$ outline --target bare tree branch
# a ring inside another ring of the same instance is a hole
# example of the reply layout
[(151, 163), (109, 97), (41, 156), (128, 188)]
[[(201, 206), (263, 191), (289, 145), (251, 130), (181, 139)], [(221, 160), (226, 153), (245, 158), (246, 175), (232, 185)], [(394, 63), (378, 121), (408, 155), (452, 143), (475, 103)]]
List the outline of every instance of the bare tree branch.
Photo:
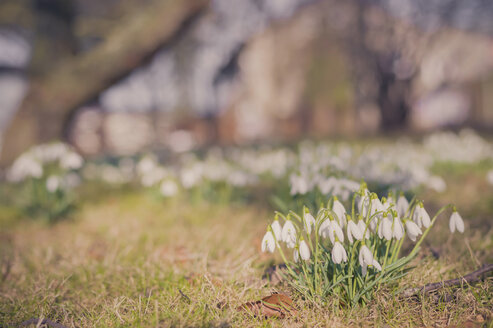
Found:
[(442, 288), (454, 286), (461, 286), (464, 284), (471, 284), (478, 281), (484, 279), (487, 274), (493, 271), (493, 264), (485, 264), (481, 268), (462, 277), (457, 278), (449, 280), (427, 284), (421, 287), (411, 288), (404, 290), (401, 294), (401, 298), (408, 298), (420, 294), (428, 293)]

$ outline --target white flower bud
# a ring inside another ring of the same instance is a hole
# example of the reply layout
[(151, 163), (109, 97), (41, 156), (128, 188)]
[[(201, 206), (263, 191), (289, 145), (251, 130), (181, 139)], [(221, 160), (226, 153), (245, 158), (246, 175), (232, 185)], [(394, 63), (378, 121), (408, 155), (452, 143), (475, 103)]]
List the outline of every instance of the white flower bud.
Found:
[(309, 260), (310, 258), (310, 252), (309, 248), (307, 244), (304, 240), (301, 240), (299, 247), (299, 251), (301, 259), (305, 261)]
[(346, 219), (345, 214), (346, 216), (346, 211), (342, 203), (336, 198), (335, 199), (333, 203), (332, 210), (336, 215), (340, 226), (343, 227), (344, 227), (346, 223)]
[(392, 237), (398, 240), (402, 239), (402, 238), (404, 234), (404, 228), (401, 221), (399, 217), (395, 216), (397, 217), (394, 217), (392, 227)]
[(282, 239), (282, 229), (278, 219), (275, 219), (273, 223), (271, 225), (272, 230), (277, 241), (281, 241)]
[(315, 226), (315, 220), (312, 214), (309, 213), (308, 209), (305, 208), (304, 213), (303, 219), (304, 223), (305, 231), (306, 231), (308, 235), (310, 235), (312, 230), (312, 225)]
[(347, 226), (347, 237), (351, 244), (353, 243), (353, 237), (358, 240), (362, 240), (363, 238), (363, 233), (358, 225), (351, 220), (349, 220)]
[(344, 261), (345, 262), (347, 262), (347, 255), (346, 251), (341, 243), (337, 241), (334, 245), (331, 255), (333, 263), (339, 264)]
[(272, 232), (270, 230), (268, 231), (267, 231), (262, 240), (261, 250), (264, 252), (268, 251), (268, 252), (272, 253), (275, 251), (276, 245)]
[(286, 243), (288, 248), (292, 248), (295, 247), (296, 241), (297, 239), (296, 234), (296, 230), (293, 224), (289, 219), (284, 225), (284, 226), (281, 233), (282, 239)]
[(373, 256), (371, 252), (367, 246), (366, 245), (362, 245), (359, 252), (359, 262), (362, 267), (365, 265), (372, 265), (373, 260)]
[(454, 210), (450, 218), (449, 225), (450, 230), (453, 234), (454, 233), (456, 229), (461, 233), (465, 232), (464, 231), (464, 223), (462, 218), (459, 213), (455, 210)]
[(409, 203), (407, 199), (406, 199), (404, 195), (400, 195), (397, 201), (396, 207), (397, 207), (398, 216), (402, 218), (404, 217), (409, 207)]
[(389, 212), (388, 216), (385, 217), (381, 220), (378, 231), (378, 234), (380, 238), (384, 238), (387, 240), (391, 240), (392, 236), (392, 221), (391, 221), (393, 218), (391, 214)]
[(414, 242), (416, 241), (417, 236), (421, 234), (422, 232), (420, 228), (414, 222), (410, 220), (406, 220), (405, 223), (406, 228), (406, 232), (409, 238)]

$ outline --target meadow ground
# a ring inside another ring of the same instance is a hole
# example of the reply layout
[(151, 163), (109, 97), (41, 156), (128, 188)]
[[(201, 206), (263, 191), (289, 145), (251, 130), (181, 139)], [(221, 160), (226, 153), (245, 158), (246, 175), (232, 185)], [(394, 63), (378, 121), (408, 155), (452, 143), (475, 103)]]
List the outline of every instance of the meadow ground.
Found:
[[(254, 204), (221, 204), (206, 202), (191, 203), (185, 197), (162, 201), (142, 191), (109, 192), (82, 203), (72, 218), (52, 225), (28, 219), (13, 218), (7, 208), (2, 208), (0, 238), (0, 327), (15, 326), (31, 318), (48, 318), (69, 327), (288, 327), (364, 327), (371, 326), (408, 327), (421, 326), (491, 327), (493, 306), (492, 279), (458, 289), (441, 290), (438, 298), (426, 296), (411, 300), (400, 300), (397, 291), (463, 275), (487, 263), (493, 263), (493, 234), (492, 230), (493, 188), (487, 184), (480, 168), (472, 172), (470, 167), (445, 167), (438, 168), (445, 175), (449, 187), (444, 195), (423, 192), (419, 196), (425, 199), (431, 211), (448, 202), (455, 202), (466, 222), (466, 232), (462, 235), (448, 232), (448, 216), (443, 215), (424, 244), (424, 250), (414, 262), (412, 271), (395, 286), (378, 290), (376, 299), (369, 305), (348, 309), (339, 309), (331, 304), (323, 306), (305, 301), (286, 284), (273, 284), (261, 277), (265, 269), (282, 260), (260, 252), (260, 242), (267, 224), (272, 218), (272, 209)], [(260, 299), (275, 291), (286, 293), (292, 297), (298, 310), (297, 315), (281, 319), (263, 319), (235, 310), (243, 303)]]

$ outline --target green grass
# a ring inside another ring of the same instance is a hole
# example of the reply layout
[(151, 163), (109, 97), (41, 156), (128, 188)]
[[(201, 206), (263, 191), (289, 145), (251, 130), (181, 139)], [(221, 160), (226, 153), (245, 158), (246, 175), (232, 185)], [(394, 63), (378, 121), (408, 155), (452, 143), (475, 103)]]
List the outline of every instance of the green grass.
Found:
[[(487, 186), (473, 176), (468, 182), (476, 187), (449, 182), (449, 189), (445, 195), (430, 195), (434, 207), (453, 201), (464, 207), (463, 215), (468, 229), (464, 235), (449, 235), (447, 218), (442, 218), (424, 245), (424, 250), (413, 263), (415, 269), (395, 286), (378, 290), (376, 299), (368, 306), (351, 309), (338, 309), (331, 304), (323, 307), (303, 300), (285, 284), (273, 285), (262, 279), (263, 270), (273, 263), (272, 256), (260, 253), (260, 242), (271, 214), (270, 210), (252, 205), (225, 205), (200, 202), (192, 204), (186, 199), (163, 201), (142, 192), (109, 193), (95, 201), (83, 202), (71, 219), (52, 225), (28, 219), (15, 219), (8, 207), (0, 208), (0, 274), (11, 263), (11, 270), (0, 283), (0, 327), (18, 324), (28, 319), (44, 317), (71, 327), (241, 327), (384, 326), (396, 327), (421, 326), (464, 326), (467, 322), (475, 327), (491, 326), (493, 302), (492, 279), (459, 289), (442, 291), (437, 298), (428, 296), (415, 300), (400, 300), (396, 292), (400, 289), (456, 277), (475, 269), (481, 264), (492, 262), (493, 236), (491, 228), (491, 204), (493, 192), (485, 193)], [(299, 311), (296, 316), (284, 319), (260, 319), (236, 311), (236, 307), (246, 302), (260, 299), (274, 291), (286, 292), (292, 297)], [(476, 196), (467, 194), (468, 201), (461, 200), (463, 189), (476, 191)], [(440, 252), (440, 259), (432, 258), (430, 247)], [(453, 301), (443, 301), (447, 293), (454, 296)]]

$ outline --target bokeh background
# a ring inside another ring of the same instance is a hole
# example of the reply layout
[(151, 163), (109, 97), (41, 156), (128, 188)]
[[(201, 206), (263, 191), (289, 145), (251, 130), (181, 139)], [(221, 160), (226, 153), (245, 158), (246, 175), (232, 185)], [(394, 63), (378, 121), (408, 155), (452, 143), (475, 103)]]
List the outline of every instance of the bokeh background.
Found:
[(303, 137), (317, 138), (339, 136), (351, 137), (381, 134), (415, 134), (441, 128), (473, 127), (483, 132), (493, 131), (493, 2), (486, 0), (352, 0), (346, 1), (322, 0), (1, 0), (0, 5), (0, 127), (2, 138), (2, 164), (8, 163), (31, 145), (56, 139), (66, 140), (85, 156), (105, 154), (130, 155), (149, 149), (167, 149), (180, 152), (215, 144), (228, 145), (297, 140)]

